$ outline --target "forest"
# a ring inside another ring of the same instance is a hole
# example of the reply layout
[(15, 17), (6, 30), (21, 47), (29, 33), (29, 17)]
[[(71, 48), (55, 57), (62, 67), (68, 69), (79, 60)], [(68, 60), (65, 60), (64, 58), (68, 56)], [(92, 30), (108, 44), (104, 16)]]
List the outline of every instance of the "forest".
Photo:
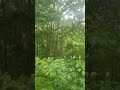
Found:
[(85, 88), (85, 24), (84, 26), (85, 20), (85, 1), (83, 0), (36, 0), (35, 13), (35, 22), (36, 20), (35, 29), (35, 89), (38, 90), (84, 90)]
[(85, 1), (83, 0), (26, 0), (0, 0), (0, 90), (57, 90), (85, 90)]
[(35, 52), (34, 50), (35, 44), (34, 40), (35, 36), (35, 21), (34, 16), (35, 18), (34, 11), (35, 7), (34, 4), (35, 4), (33, 0), (0, 0), (0, 90), (34, 90), (34, 85), (35, 87), (34, 81), (35, 63)]
[(85, 44), (85, 69), (86, 73), (85, 84), (87, 90), (120, 90), (120, 49), (120, 29), (120, 19), (119, 21), (120, 15), (120, 10), (117, 8), (120, 8), (120, 1), (118, 0), (86, 0), (85, 3)]
[(120, 0), (0, 0), (0, 90), (86, 90), (120, 90), (120, 55), (120, 35), (119, 31), (120, 27), (120, 9)]

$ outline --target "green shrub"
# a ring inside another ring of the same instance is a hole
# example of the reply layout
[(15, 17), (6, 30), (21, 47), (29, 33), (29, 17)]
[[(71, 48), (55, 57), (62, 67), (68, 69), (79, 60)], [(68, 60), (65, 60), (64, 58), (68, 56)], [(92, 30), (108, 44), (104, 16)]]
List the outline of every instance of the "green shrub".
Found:
[(34, 90), (34, 78), (33, 77), (29, 77), (22, 75), (17, 79), (13, 79), (11, 76), (6, 73), (2, 75), (0, 75), (0, 90)]
[(36, 90), (84, 90), (84, 71), (85, 67), (84, 66), (84, 62), (80, 60), (76, 60), (76, 61), (75, 65), (68, 63), (67, 60), (63, 59), (58, 59), (54, 60), (53, 58), (49, 58), (47, 59), (45, 58), (41, 60), (42, 59), (36, 58), (36, 71), (35, 69), (36, 73), (35, 78)]

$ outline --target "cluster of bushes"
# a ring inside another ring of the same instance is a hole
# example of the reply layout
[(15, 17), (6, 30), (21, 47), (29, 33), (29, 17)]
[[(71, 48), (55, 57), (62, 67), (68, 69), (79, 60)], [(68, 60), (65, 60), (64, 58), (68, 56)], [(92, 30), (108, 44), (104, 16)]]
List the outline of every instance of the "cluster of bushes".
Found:
[(87, 85), (86, 86), (86, 90), (120, 90), (120, 83), (118, 82), (107, 80), (102, 81), (104, 80), (99, 81), (101, 82), (96, 82), (92, 81)]
[(68, 63), (68, 61), (64, 59), (56, 59), (54, 60), (53, 58), (49, 57), (49, 58), (45, 59), (47, 58), (39, 59), (41, 58), (36, 58), (36, 62), (35, 83), (36, 90), (84, 90), (85, 88), (85, 82), (84, 77), (85, 79), (84, 75), (85, 73), (84, 70), (85, 72), (84, 68), (85, 69), (84, 61), (80, 60), (73, 60), (74, 64), (72, 63)]
[(14, 78), (10, 75), (6, 73), (5, 74), (1, 74), (0, 77), (0, 90), (34, 90), (35, 87), (34, 84), (35, 86), (34, 81), (34, 75), (33, 75), (30, 77), (23, 75), (22, 75), (18, 78), (16, 79)]

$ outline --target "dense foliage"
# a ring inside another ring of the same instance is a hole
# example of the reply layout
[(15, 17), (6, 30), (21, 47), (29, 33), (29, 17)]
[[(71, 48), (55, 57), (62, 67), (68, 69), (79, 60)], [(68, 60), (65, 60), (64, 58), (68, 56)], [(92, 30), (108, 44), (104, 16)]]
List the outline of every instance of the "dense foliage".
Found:
[(15, 76), (16, 77), (20, 75), (22, 73), (23, 74), (29, 75), (34, 73), (34, 52), (34, 21), (34, 2), (29, 0), (28, 1), (26, 0), (0, 0), (0, 36), (0, 69), (2, 72), (3, 73), (7, 72), (10, 74)]
[(38, 89), (45, 90), (49, 89), (52, 90), (77, 90), (75, 89), (79, 90), (83, 90), (84, 88), (84, 62), (79, 61), (81, 60), (76, 60), (75, 64), (74, 65), (73, 67), (71, 62), (72, 65), (69, 65), (68, 62), (67, 62), (63, 59), (59, 59), (53, 60), (53, 58), (44, 59), (46, 58), (42, 59), (44, 60), (39, 60), (39, 58), (37, 58), (36, 61), (36, 90), (40, 90)]
[[(117, 3), (120, 3), (119, 0), (86, 0), (86, 22), (85, 21), (86, 27), (86, 32), (85, 36), (86, 40), (86, 53), (86, 72), (90, 72), (88, 73), (91, 74), (91, 72), (95, 72), (100, 75), (98, 75), (98, 78), (95, 82), (95, 79), (89, 81), (89, 79), (86, 79), (87, 83), (86, 82), (86, 87), (89, 86), (91, 86), (92, 90), (94, 90), (91, 83), (93, 81), (98, 89), (99, 90), (100, 88), (99, 86), (101, 83), (102, 80), (103, 87), (102, 90), (113, 90), (113, 88), (116, 90), (118, 90), (118, 88), (115, 88), (118, 83), (119, 86), (120, 86), (119, 82), (120, 80), (120, 69), (117, 68), (120, 68), (120, 41), (120, 29), (120, 24), (119, 20), (120, 16), (120, 10), (117, 8), (120, 8), (120, 5)], [(111, 86), (112, 88), (112, 89), (110, 88)], [(106, 79), (107, 77), (107, 81)]]
[(34, 1), (32, 0), (0, 0), (0, 90), (34, 90), (34, 77), (31, 78), (31, 74), (34, 74), (34, 64), (35, 66), (34, 55), (34, 33), (35, 29), (34, 28)]
[[(84, 6), (85, 0), (36, 0), (35, 9), (35, 62), (35, 80), (36, 90), (84, 90), (86, 85), (88, 89), (96, 90), (100, 89), (101, 90), (119, 90), (120, 86), (120, 70), (117, 68), (120, 68), (119, 53), (120, 55), (120, 36), (119, 32), (120, 26), (119, 27), (120, 22), (119, 21), (120, 15), (119, 4), (119, 0), (113, 1), (115, 0), (86, 0), (86, 16), (86, 41), (85, 39), (84, 18), (85, 17)], [(0, 3), (0, 68), (2, 73), (0, 73), (0, 90), (34, 90), (34, 76), (30, 77), (29, 75), (34, 72), (34, 12), (34, 0), (1, 0)], [(89, 73), (89, 77), (86, 80), (87, 84), (85, 81), (85, 69)], [(98, 73), (95, 77), (92, 73)], [(86, 69), (85, 66), (85, 56), (86, 58)], [(87, 45), (85, 47), (85, 40)], [(86, 56), (84, 55), (86, 50)]]
[(85, 86), (85, 63), (84, 58), (85, 50), (84, 29), (84, 25), (82, 24), (84, 21), (84, 11), (83, 13), (84, 5), (84, 1), (82, 0), (49, 0), (49, 2), (45, 0), (37, 0), (36, 3), (36, 19), (35, 42), (36, 62), (35, 67), (36, 65), (35, 74), (35, 86), (36, 90), (84, 90)]
[(22, 75), (16, 79), (10, 75), (6, 73), (4, 74), (0, 74), (0, 90), (34, 90), (34, 76), (33, 74), (30, 78), (24, 75)]

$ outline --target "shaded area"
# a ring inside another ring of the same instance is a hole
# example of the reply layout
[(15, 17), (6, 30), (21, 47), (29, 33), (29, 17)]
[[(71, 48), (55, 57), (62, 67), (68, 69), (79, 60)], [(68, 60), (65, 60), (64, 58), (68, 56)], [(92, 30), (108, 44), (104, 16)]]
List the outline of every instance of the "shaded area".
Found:
[[(33, 73), (34, 74), (35, 69), (34, 68), (35, 63), (34, 55), (35, 57), (34, 50), (34, 35), (35, 31), (34, 26), (34, 1), (32, 0), (0, 0), (0, 69), (1, 73), (0, 76), (1, 84), (2, 85), (4, 84), (4, 80), (5, 80), (3, 76), (5, 76), (5, 73), (8, 73), (8, 77), (12, 77), (10, 78), (13, 79), (20, 77), (21, 75), (28, 76), (30, 77)], [(12, 85), (5, 85), (9, 87)], [(1, 85), (1, 87), (1, 90), (3, 89)], [(18, 90), (17, 88), (14, 90)], [(12, 90), (14, 89), (10, 89), (8, 90)], [(3, 79), (3, 83), (2, 81)], [(7, 76), (6, 77), (7, 79)], [(27, 83), (27, 80), (26, 81)]]
[(86, 1), (86, 41), (86, 88), (90, 88), (93, 90), (100, 90), (98, 89), (105, 90), (111, 90), (113, 89), (118, 90), (118, 84), (120, 87), (120, 81), (119, 83), (120, 75), (120, 69), (119, 71), (120, 65), (120, 43), (120, 29), (120, 20), (119, 22), (120, 14), (120, 10), (117, 8), (120, 8), (120, 1), (118, 0), (88, 0), (90, 1)]

